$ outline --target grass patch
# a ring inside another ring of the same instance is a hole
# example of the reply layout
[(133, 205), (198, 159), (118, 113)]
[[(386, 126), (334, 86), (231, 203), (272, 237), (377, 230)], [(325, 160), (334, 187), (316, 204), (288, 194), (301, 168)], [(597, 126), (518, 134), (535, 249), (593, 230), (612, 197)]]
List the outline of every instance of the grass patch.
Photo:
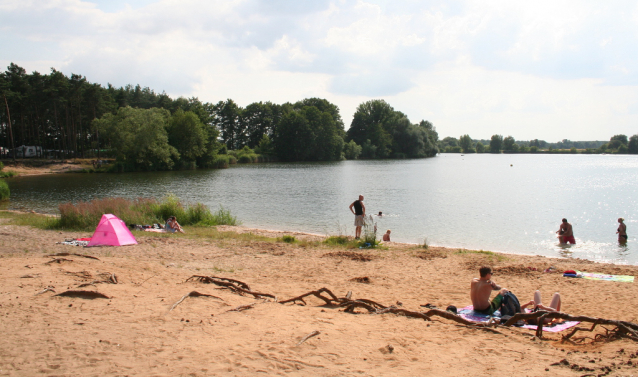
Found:
[(490, 251), (478, 250), (474, 250), (458, 249), (455, 253), (455, 254), (462, 255), (475, 255), (484, 256), (493, 261), (494, 260), (495, 260), (499, 262), (509, 259), (504, 255), (499, 253), (497, 253)]
[(296, 240), (294, 236), (286, 235), (285, 235), (281, 237), (281, 240), (286, 243), (294, 243)]
[(8, 200), (10, 196), (10, 192), (8, 184), (4, 180), (0, 180), (0, 201)]
[(0, 171), (0, 178), (10, 178), (18, 175), (18, 173), (14, 171), (10, 170), (6, 171)]

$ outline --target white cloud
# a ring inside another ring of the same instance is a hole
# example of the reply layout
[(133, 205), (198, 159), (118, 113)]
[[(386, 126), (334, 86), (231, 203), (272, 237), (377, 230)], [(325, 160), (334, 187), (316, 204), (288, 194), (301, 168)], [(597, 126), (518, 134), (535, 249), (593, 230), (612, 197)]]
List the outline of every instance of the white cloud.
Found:
[(638, 5), (632, 1), (599, 2), (567, 0), (524, 3), (499, 0), (478, 2), (355, 0), (290, 1), (284, 0), (148, 0), (138, 1), (24, 0), (0, 0), (0, 45), (4, 46), (0, 64), (14, 62), (30, 71), (38, 70), (46, 74), (51, 66), (64, 72), (86, 75), (89, 81), (116, 85), (139, 84), (173, 96), (195, 96), (210, 102), (231, 98), (244, 106), (253, 101), (295, 101), (308, 97), (325, 97), (340, 107), (347, 126), (358, 103), (373, 98), (383, 98), (415, 122), (425, 118), (434, 123), (441, 135), (485, 137), (498, 133), (524, 138), (564, 139), (607, 138), (616, 133), (635, 134), (637, 99), (634, 94), (638, 80)]

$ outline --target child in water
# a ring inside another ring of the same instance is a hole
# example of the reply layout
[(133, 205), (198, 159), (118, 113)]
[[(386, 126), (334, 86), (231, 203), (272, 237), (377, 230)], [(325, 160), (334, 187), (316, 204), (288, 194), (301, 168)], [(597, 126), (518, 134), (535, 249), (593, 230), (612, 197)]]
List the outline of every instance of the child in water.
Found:
[(390, 242), (390, 236), (391, 230), (388, 229), (386, 233), (384, 234), (382, 239), (384, 240), (382, 241)]

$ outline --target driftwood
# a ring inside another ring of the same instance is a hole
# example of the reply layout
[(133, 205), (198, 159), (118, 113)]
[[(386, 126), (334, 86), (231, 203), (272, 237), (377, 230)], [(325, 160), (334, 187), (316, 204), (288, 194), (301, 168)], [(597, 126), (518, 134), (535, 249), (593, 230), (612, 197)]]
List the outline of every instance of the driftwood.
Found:
[(296, 346), (300, 346), (302, 344), (307, 340), (312, 337), (316, 336), (320, 334), (320, 332), (315, 330), (316, 331), (314, 331), (307, 335), (302, 339), (298, 342)]
[(267, 293), (263, 293), (252, 291), (249, 286), (245, 283), (237, 280), (232, 279), (209, 276), (194, 275), (189, 278), (185, 281), (195, 280), (201, 282), (210, 284), (214, 284), (222, 287), (227, 288), (241, 295), (247, 294), (251, 295), (255, 298), (271, 298), (277, 301), (276, 296)]
[(92, 259), (97, 260), (101, 260), (98, 258), (93, 256), (80, 254), (74, 253), (70, 253), (62, 252), (64, 253), (59, 253), (55, 254), (47, 255), (48, 257), (63, 256), (72, 256), (70, 255), (77, 256)]
[(101, 293), (95, 291), (69, 290), (56, 295), (54, 296), (72, 297), (83, 298), (87, 299), (104, 298), (111, 298)]
[(207, 294), (200, 293), (196, 291), (191, 291), (191, 292), (185, 295), (175, 303), (172, 306), (169, 310), (169, 312), (171, 311), (178, 305), (188, 297), (211, 297), (219, 299), (223, 301), (224, 301), (222, 298), (215, 296)]

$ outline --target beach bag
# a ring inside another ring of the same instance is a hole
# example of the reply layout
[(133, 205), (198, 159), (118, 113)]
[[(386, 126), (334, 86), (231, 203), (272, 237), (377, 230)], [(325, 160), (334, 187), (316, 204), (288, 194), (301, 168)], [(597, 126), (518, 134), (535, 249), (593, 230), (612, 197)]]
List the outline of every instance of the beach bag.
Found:
[(504, 296), (502, 302), (500, 310), (501, 314), (501, 317), (506, 316), (512, 316), (516, 314), (522, 312), (521, 307), (519, 301), (515, 295), (511, 292), (507, 292)]

